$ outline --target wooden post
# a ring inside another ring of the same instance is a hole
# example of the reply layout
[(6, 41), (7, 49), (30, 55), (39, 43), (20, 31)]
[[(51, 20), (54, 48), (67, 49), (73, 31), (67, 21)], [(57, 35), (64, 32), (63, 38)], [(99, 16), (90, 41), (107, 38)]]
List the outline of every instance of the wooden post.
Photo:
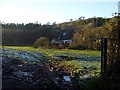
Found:
[(105, 75), (106, 71), (107, 63), (107, 38), (102, 38), (101, 41), (101, 75)]

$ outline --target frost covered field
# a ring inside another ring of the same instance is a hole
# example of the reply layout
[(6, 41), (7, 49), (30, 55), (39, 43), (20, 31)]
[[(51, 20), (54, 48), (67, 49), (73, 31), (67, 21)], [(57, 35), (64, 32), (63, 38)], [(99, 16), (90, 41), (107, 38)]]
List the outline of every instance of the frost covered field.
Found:
[[(3, 71), (2, 69), (3, 75), (3, 87), (7, 87), (6, 84), (7, 83), (12, 82), (7, 80), (9, 79), (14, 80), (14, 79), (18, 81), (16, 82), (21, 83), (21, 81), (23, 85), (17, 85), (15, 86), (22, 87), (27, 86), (31, 87), (35, 87), (37, 88), (42, 85), (43, 87), (44, 85), (42, 84), (46, 82), (40, 82), (46, 75), (47, 79), (45, 79), (47, 84), (52, 86), (53, 81), (55, 85), (54, 86), (56, 85), (56, 87), (61, 87), (61, 85), (60, 80), (62, 79), (62, 83), (63, 81), (65, 82), (69, 82), (69, 86), (70, 85), (71, 85), (70, 83), (73, 82), (74, 78), (76, 77), (80, 80), (87, 78), (89, 78), (95, 76), (99, 76), (100, 72), (100, 52), (98, 51), (79, 50), (70, 50), (66, 49), (62, 50), (48, 49), (37, 49), (30, 47), (8, 46), (10, 47), (4, 47), (2, 51), (2, 53), (0, 53), (0, 57), (2, 57), (2, 61)], [(47, 81), (49, 81), (52, 80), (52, 83)], [(46, 80), (48, 79), (48, 76), (50, 80)], [(29, 82), (29, 84), (27, 83), (25, 82)], [(19, 81), (20, 79), (20, 82), (17, 82)], [(40, 71), (38, 70), (41, 69)], [(61, 77), (62, 74), (62, 78)], [(49, 77), (50, 76), (52, 77)], [(9, 85), (8, 86), (9, 88)], [(62, 85), (63, 86), (65, 85)]]
[[(4, 51), (3, 52), (3, 60), (6, 57), (10, 58), (14, 58), (21, 59), (23, 62), (28, 63), (37, 63), (41, 60), (46, 57), (49, 63), (56, 62), (56, 63), (59, 62), (59, 64), (66, 66), (72, 66), (72, 68), (78, 67), (77, 68), (77, 70), (75, 71), (84, 70), (88, 69), (90, 71), (88, 72), (94, 71), (96, 71), (92, 73), (100, 72), (100, 51), (83, 50), (71, 50), (65, 49), (61, 50), (51, 49), (37, 49), (30, 47), (16, 47), (12, 46), (14, 47), (6, 47)], [(5, 60), (2, 61), (5, 62)], [(54, 65), (56, 64), (54, 63), (53, 63)]]

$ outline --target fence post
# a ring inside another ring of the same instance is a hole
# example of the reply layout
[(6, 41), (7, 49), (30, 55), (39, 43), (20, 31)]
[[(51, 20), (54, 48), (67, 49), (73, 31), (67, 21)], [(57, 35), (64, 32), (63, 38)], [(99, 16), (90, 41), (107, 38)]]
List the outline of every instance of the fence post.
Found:
[(101, 75), (105, 75), (107, 66), (107, 38), (102, 38), (101, 41)]

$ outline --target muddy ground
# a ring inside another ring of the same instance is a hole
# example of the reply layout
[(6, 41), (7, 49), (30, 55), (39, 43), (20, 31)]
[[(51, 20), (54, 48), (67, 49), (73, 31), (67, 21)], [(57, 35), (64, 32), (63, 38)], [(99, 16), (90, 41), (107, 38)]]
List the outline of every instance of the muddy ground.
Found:
[(55, 72), (50, 71), (50, 70), (46, 65), (46, 60), (38, 62), (39, 63), (33, 64), (25, 63), (18, 59), (13, 59), (6, 57), (7, 58), (3, 58), (2, 67), (2, 90), (7, 90), (20, 89), (24, 90), (29, 89), (42, 90), (40, 89), (51, 90), (77, 90), (81, 89), (81, 81), (76, 77), (72, 77), (72, 78), (68, 75), (70, 74), (63, 71), (60, 71), (59, 74)]

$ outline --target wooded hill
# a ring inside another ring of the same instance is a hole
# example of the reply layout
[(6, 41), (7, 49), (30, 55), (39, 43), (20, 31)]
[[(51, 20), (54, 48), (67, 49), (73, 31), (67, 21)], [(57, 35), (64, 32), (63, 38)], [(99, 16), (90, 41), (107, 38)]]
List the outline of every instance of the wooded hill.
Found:
[(87, 49), (100, 49), (100, 42), (99, 42), (102, 37), (109, 37), (112, 27), (117, 24), (115, 23), (117, 19), (115, 17), (111, 18), (93, 17), (95, 18), (87, 18), (89, 19), (79, 18), (79, 19), (74, 21), (71, 18), (69, 22), (58, 23), (60, 24), (53, 23), (51, 26), (49, 23), (42, 25), (38, 23), (19, 24), (11, 23), (6, 23), (2, 24), (2, 29), (3, 27), (2, 34), (2, 39), (3, 45), (33, 45), (36, 40), (41, 37), (45, 37), (49, 39), (49, 42), (50, 44), (53, 39), (56, 40), (65, 40), (69, 39), (73, 40), (72, 44), (71, 44), (67, 46), (68, 48)]

